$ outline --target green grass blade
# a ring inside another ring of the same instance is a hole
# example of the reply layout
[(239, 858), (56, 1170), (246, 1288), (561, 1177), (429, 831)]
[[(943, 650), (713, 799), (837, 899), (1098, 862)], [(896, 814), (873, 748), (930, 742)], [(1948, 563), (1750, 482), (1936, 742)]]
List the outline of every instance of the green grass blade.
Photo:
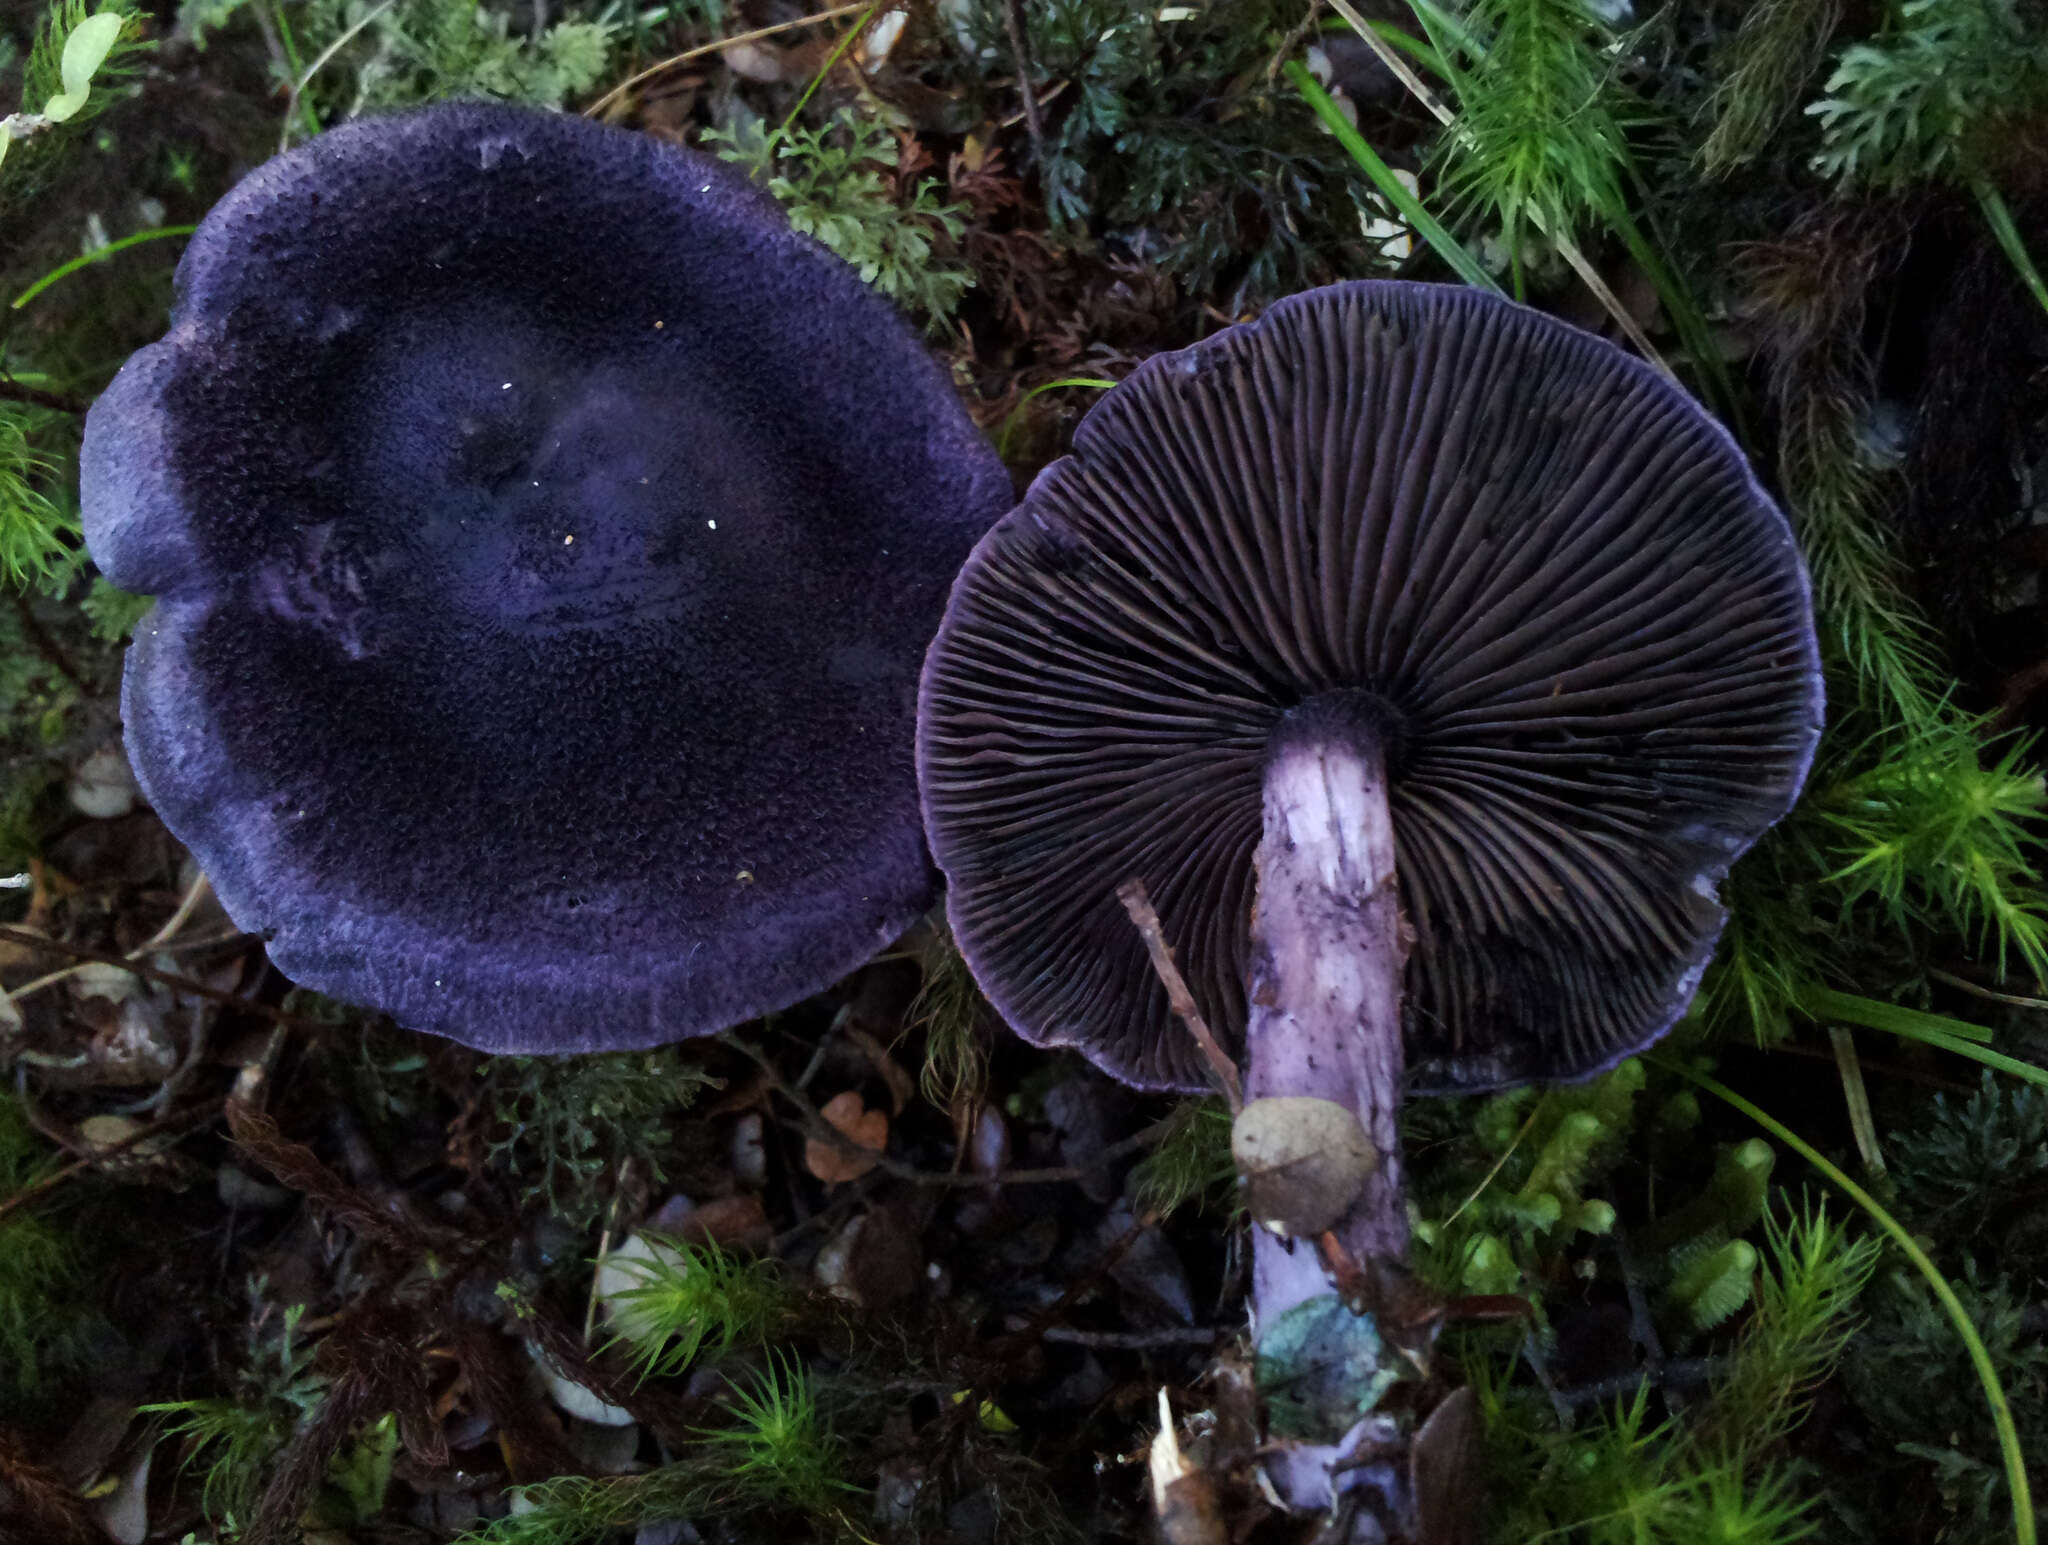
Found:
[(1997, 1433), (2012, 1500), (2014, 1545), (2036, 1545), (2036, 1529), (2029, 1482), (2011, 1408), (1991, 1357), (1964, 1307), (1940, 1271), (1903, 1226), (1868, 1193), (1816, 1149), (1763, 1110), (1714, 1079), (1689, 1068), (1674, 1056), (1652, 1053), (1646, 1060), (1691, 1082), (1735, 1108), (1798, 1153), (1861, 1207), (1898, 1247), (1927, 1282), (1951, 1320), (1980, 1379)]
[(1801, 1008), (1815, 1017), (1839, 1020), (1927, 1044), (2040, 1086), (2048, 1087), (2048, 1070), (1990, 1049), (1982, 1043), (1991, 1040), (1990, 1032), (1969, 1023), (1817, 987), (1802, 995)]
[(1041, 393), (1064, 388), (1091, 388), (1101, 390), (1113, 388), (1117, 383), (1111, 379), (1087, 377), (1068, 377), (1044, 383), (1025, 392), (1005, 419), (997, 438), (997, 452), (999, 457), (1007, 458), (1015, 429), (1027, 405)]
[(1329, 95), (1297, 60), (1285, 65), (1287, 75), (1336, 138), (1403, 218), (1467, 284), (1501, 295), (1500, 287), (1468, 251), (1423, 206), (1343, 115)]
[(1817, 1019), (1832, 1019), (1865, 1028), (1921, 1039), (1938, 1037), (1945, 1041), (1962, 1040), (1987, 1044), (1994, 1038), (1990, 1030), (1970, 1023), (1870, 998), (1815, 986), (1802, 991), (1799, 1004), (1804, 1012)]
[(29, 286), (11, 302), (11, 309), (20, 310), (52, 285), (79, 269), (113, 256), (135, 245), (162, 238), (187, 236), (197, 229), (195, 225), (154, 228), (127, 236), (71, 260), (48, 272)]
[(2048, 311), (2048, 287), (2033, 260), (2002, 196), (1994, 186), (1982, 178), (1972, 179), (1972, 190), (1997, 241), (2038, 303)]

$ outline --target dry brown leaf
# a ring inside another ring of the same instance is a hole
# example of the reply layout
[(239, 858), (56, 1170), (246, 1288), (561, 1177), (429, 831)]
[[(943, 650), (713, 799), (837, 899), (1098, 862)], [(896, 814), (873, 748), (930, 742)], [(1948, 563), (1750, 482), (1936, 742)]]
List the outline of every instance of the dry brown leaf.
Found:
[(887, 1143), (890, 1117), (881, 1109), (867, 1110), (858, 1092), (849, 1090), (835, 1096), (820, 1109), (825, 1120), (860, 1148), (872, 1150), (872, 1157), (817, 1138), (806, 1141), (805, 1165), (814, 1176), (829, 1183), (856, 1180), (873, 1169)]

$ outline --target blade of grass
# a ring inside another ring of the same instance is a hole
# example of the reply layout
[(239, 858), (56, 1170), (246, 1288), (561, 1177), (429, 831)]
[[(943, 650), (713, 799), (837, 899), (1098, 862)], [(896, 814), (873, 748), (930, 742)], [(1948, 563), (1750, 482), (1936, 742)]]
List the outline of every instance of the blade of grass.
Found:
[(1838, 1020), (1856, 1026), (1903, 1035), (1926, 1034), (1988, 1044), (1993, 1038), (1991, 1030), (1963, 1021), (1866, 997), (1814, 986), (1800, 993), (1800, 1007), (1813, 1018)]
[[(1629, 311), (1567, 233), (1549, 231), (1544, 221), (1535, 217), (1534, 222), (1644, 358), (1669, 379), (1677, 378)], [(1374, 27), (1363, 18), (1347, 0), (1329, 0), (1333, 7), (1420, 103), (1462, 142), (1464, 137), (1454, 115)], [(1455, 81), (1455, 70), (1446, 67), (1439, 71)], [(1444, 57), (1437, 53), (1440, 66)]]
[(197, 227), (194, 225), (153, 228), (127, 236), (66, 262), (42, 276), (11, 301), (11, 309), (20, 310), (52, 285), (81, 268), (103, 260), (136, 245), (152, 240), (190, 235)]
[(683, 64), (727, 48), (822, 24), (862, 10), (871, 0), (851, 0), (847, 3), (820, 12), (729, 36), (666, 58), (640, 71), (607, 92), (582, 112), (584, 117), (599, 118), (631, 90)]
[(1829, 1035), (1837, 1066), (1853, 1137), (1867, 1170), (1878, 1176), (1884, 1176), (1886, 1169), (1852, 1033), (1846, 1026), (1829, 1026)]
[(1863, 1209), (1894, 1242), (1929, 1285), (1952, 1322), (1980, 1379), (1997, 1433), (2012, 1501), (2014, 1545), (2036, 1545), (2036, 1529), (2029, 1482), (2010, 1405), (1991, 1357), (1968, 1314), (1942, 1273), (1908, 1232), (1887, 1210), (1821, 1153), (1762, 1109), (1711, 1077), (1691, 1069), (1668, 1054), (1651, 1053), (1646, 1060), (1685, 1079), (1732, 1106), (1803, 1157)]
[(2048, 287), (2033, 260), (2002, 196), (1992, 184), (1981, 178), (1972, 180), (1972, 190), (1997, 241), (2038, 303), (2048, 311)]
[(1041, 393), (1064, 388), (1090, 388), (1107, 390), (1118, 384), (1113, 380), (1102, 378), (1070, 377), (1044, 383), (1025, 392), (1005, 419), (997, 438), (998, 457), (1007, 458), (1013, 434), (1026, 406)]
[[(394, 5), (395, 0), (380, 0), (377, 4), (363, 14), (325, 47), (302, 74), (294, 77), (289, 93), (279, 137), (278, 153), (282, 154), (290, 145), (294, 119), (303, 101), (305, 89), (316, 75), (357, 36)], [(308, 107), (307, 118), (312, 123), (314, 134), (318, 132), (317, 115)]]
[(1504, 293), (1492, 277), (1401, 181), (1336, 107), (1336, 103), (1299, 61), (1288, 61), (1284, 72), (1340, 143), (1399, 214), (1466, 283), (1498, 295)]
[(1814, 988), (1801, 995), (1801, 1010), (1816, 1018), (1835, 1019), (1927, 1044), (2043, 1087), (2048, 1087), (2048, 1069), (1989, 1049), (1990, 1031), (1962, 1021), (1822, 988)]
[(787, 133), (811, 98), (836, 67), (857, 38), (868, 28), (881, 7), (883, 0), (873, 0), (866, 10), (842, 36), (792, 107), (780, 126), (783, 132)]

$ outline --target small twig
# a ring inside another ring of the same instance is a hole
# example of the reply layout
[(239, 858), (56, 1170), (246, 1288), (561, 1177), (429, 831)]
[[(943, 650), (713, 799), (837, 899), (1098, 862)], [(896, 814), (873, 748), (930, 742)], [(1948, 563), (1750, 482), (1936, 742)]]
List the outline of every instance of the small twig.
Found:
[(1021, 1327), (998, 1339), (988, 1348), (990, 1356), (1006, 1361), (1036, 1344), (1069, 1309), (1108, 1275), (1146, 1229), (1155, 1226), (1158, 1220), (1156, 1213), (1147, 1212), (1138, 1215), (1083, 1273)]
[[(208, 888), (208, 880), (203, 871), (197, 875), (170, 919), (149, 939), (128, 954), (125, 958), (131, 961), (153, 952), (169, 943), (189, 919)], [(78, 964), (46, 974), (10, 991), (0, 992), (0, 1002), (17, 1004), (38, 991), (74, 976), (83, 968)]]
[(74, 415), (81, 415), (87, 410), (88, 404), (66, 396), (0, 379), (0, 400), (13, 401)]
[(1539, 1334), (1533, 1330), (1522, 1338), (1521, 1354), (1552, 1405), (1553, 1412), (1561, 1429), (1568, 1432), (1574, 1427), (1574, 1414), (1572, 1405), (1562, 1394), (1551, 1375), (1547, 1359)]
[(1937, 968), (1929, 968), (1927, 974), (1932, 978), (1977, 997), (2011, 1006), (2035, 1010), (2048, 1010), (2048, 999), (2006, 993), (1983, 986), (1959, 975)]
[(1405, 59), (1372, 29), (1371, 25), (1348, 0), (1328, 0), (1331, 7), (1371, 49), (1379, 60), (1423, 107), (1447, 127), (1452, 125), (1455, 116)]
[(0, 1203), (0, 1221), (83, 1170), (94, 1167), (171, 1129), (190, 1123), (193, 1131), (200, 1123), (191, 1120), (198, 1116), (214, 1117), (219, 1113), (217, 1104), (209, 1100), (204, 1109), (186, 1111), (162, 1118), (115, 1142), (93, 1150), (32, 1183)]
[(1223, 1327), (1167, 1327), (1148, 1331), (1126, 1332), (1100, 1332), (1052, 1325), (1041, 1332), (1042, 1340), (1094, 1348), (1141, 1350), (1187, 1345), (1209, 1345), (1236, 1333)]
[(1830, 1025), (1828, 1031), (1855, 1143), (1866, 1168), (1873, 1176), (1882, 1177), (1887, 1173), (1852, 1032), (1846, 1026)]
[(1646, 1373), (1651, 1377), (1661, 1381), (1665, 1365), (1664, 1349), (1643, 1286), (1643, 1274), (1630, 1247), (1626, 1232), (1617, 1224), (1611, 1229), (1609, 1237), (1614, 1249), (1630, 1311), (1631, 1336), (1644, 1352)]
[(1324, 0), (1311, 0), (1302, 18), (1282, 40), (1268, 64), (1265, 74), (1265, 84), (1269, 91), (1276, 87), (1283, 63), (1295, 53), (1305, 39), (1315, 32)]
[(1724, 1356), (1669, 1361), (1657, 1369), (1638, 1368), (1584, 1385), (1554, 1389), (1552, 1399), (1573, 1408), (1631, 1394), (1645, 1382), (1663, 1389), (1705, 1388), (1722, 1372), (1728, 1361)]
[(783, 33), (815, 26), (866, 9), (872, 0), (853, 0), (848, 3), (815, 14), (733, 35), (689, 50), (658, 62), (621, 83), (584, 110), (583, 117), (598, 118), (620, 98), (638, 86), (680, 65), (739, 44), (748, 43)]
[(1029, 106), (998, 120), (998, 127), (1007, 129), (1027, 120), (1031, 110), (1042, 111), (1067, 90), (1071, 82), (1065, 78), (1052, 84), (1042, 94), (1030, 93)]
[(1032, 79), (1033, 69), (1022, 12), (1022, 0), (1004, 0), (1003, 9), (1004, 23), (1018, 76), (1027, 132), (1032, 143), (1035, 163), (1043, 174), (1047, 158), (1044, 120)]
[(394, 4), (395, 0), (380, 1), (334, 39), (293, 82), (289, 90), (278, 148), (280, 155), (289, 147), (292, 129), (292, 119), (298, 111), (303, 91), (316, 74), (351, 41)]
[(800, 1113), (796, 1128), (802, 1135), (874, 1162), (876, 1168), (892, 1177), (920, 1185), (955, 1188), (1074, 1182), (1160, 1141), (1171, 1125), (1171, 1117), (1155, 1122), (1122, 1141), (1109, 1146), (1082, 1165), (1004, 1171), (988, 1174), (924, 1171), (857, 1142), (825, 1120), (806, 1097), (786, 1081), (770, 1060), (761, 1052), (737, 1037), (727, 1033), (719, 1039), (755, 1063), (763, 1072), (773, 1090), (784, 1097)]
[(150, 1095), (140, 1100), (114, 1107), (110, 1113), (122, 1116), (134, 1116), (159, 1109), (169, 1104), (181, 1092), (198, 1070), (208, 1050), (211, 1018), (215, 1006), (203, 1001), (193, 1006), (187, 1051), (177, 1066)]
[(621, 1162), (615, 1183), (613, 1195), (602, 1230), (592, 1271), (591, 1282), (582, 1329), (582, 1343), (588, 1348), (593, 1334), (599, 1303), (599, 1288), (605, 1263), (611, 1248), (611, 1242), (618, 1220), (632, 1159), (629, 1155)]
[(839, 1193), (821, 1210), (773, 1236), (765, 1254), (778, 1257), (792, 1244), (812, 1231), (833, 1226), (867, 1200), (875, 1188), (889, 1175), (878, 1169), (841, 1188)]
[(1164, 938), (1162, 925), (1142, 880), (1134, 877), (1118, 887), (1117, 895), (1141, 935), (1156, 973), (1166, 990), (1172, 1010), (1191, 1032), (1234, 1116), (1243, 1109), (1242, 1087), (1237, 1067), (1223, 1051), (1204, 1020)]
[[(1973, 1085), (1888, 1061), (1859, 1056), (1859, 1064), (1868, 1072), (1917, 1084), (1926, 1087), (1967, 1096), (1976, 1090)], [(1772, 1055), (1787, 1055), (1833, 1064), (1835, 1060), (1833, 1050), (1789, 1040), (1772, 1047)]]
[(12, 925), (0, 925), (0, 939), (70, 956), (80, 960), (118, 966), (139, 977), (264, 1018), (280, 1026), (318, 1033), (332, 1028), (288, 1013), (269, 1004), (209, 986), (202, 982), (114, 954), (54, 939)]
[(1507, 1147), (1479, 1183), (1457, 1207), (1438, 1227), (1445, 1231), (1470, 1206), (1483, 1194), (1531, 1130), (1547, 1102), (1547, 1091), (1533, 1102), (1531, 1110)]
[(48, 664), (88, 698), (99, 696), (97, 690), (84, 678), (65, 652), (36, 616), (26, 596), (16, 591), (12, 598), (17, 617), (32, 647)]

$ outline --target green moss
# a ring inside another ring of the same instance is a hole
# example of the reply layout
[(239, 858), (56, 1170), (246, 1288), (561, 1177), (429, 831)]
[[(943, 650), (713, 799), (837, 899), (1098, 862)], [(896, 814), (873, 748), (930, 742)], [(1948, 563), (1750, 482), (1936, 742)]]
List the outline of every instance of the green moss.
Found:
[(517, 1184), (522, 1202), (542, 1204), (572, 1227), (594, 1231), (622, 1165), (632, 1161), (650, 1182), (660, 1182), (674, 1116), (687, 1108), (711, 1078), (675, 1045), (651, 1050), (558, 1058), (497, 1057), (484, 1059), (485, 1100), (495, 1116), (487, 1145), (490, 1168)]
[[(0, 1414), (39, 1394), (54, 1377), (78, 1365), (92, 1325), (86, 1258), (62, 1221), (55, 1195), (14, 1207), (0, 1218)], [(60, 1165), (29, 1125), (18, 1101), (8, 1092), (0, 1095), (0, 1204), (10, 1203), (53, 1173)]]
[(889, 183), (900, 153), (895, 138), (878, 123), (854, 111), (842, 111), (827, 125), (813, 129), (787, 123), (767, 129), (756, 119), (729, 131), (709, 130), (703, 137), (722, 159), (742, 164), (751, 176), (786, 206), (792, 227), (822, 243), (861, 273), (861, 278), (907, 310), (924, 315), (935, 328), (950, 317), (973, 282), (972, 274), (939, 250), (950, 247), (964, 231), (964, 208), (941, 201), (938, 181), (922, 178), (900, 202)]

